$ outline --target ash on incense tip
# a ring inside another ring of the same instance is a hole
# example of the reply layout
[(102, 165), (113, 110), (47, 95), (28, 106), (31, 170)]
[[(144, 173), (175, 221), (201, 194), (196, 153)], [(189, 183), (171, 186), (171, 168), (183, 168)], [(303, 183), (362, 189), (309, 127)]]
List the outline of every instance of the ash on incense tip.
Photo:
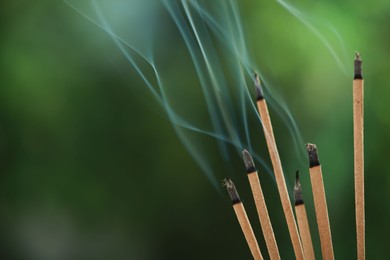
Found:
[(318, 157), (318, 155), (317, 148), (315, 144), (311, 144), (309, 143), (305, 145), (308, 153), (309, 159), (310, 168), (317, 166), (321, 165), (320, 164)]
[(355, 53), (354, 68), (354, 79), (363, 79), (362, 74), (362, 63), (361, 56), (359, 52), (357, 52)]
[(243, 160), (246, 167), (246, 171), (248, 174), (251, 173), (256, 172), (255, 165), (252, 157), (250, 153), (245, 149), (243, 151)]
[(225, 187), (226, 187), (228, 193), (231, 199), (233, 204), (236, 204), (241, 202), (239, 195), (235, 186), (232, 180), (228, 178), (225, 178), (223, 181), (222, 185)]
[(264, 99), (264, 95), (263, 91), (259, 77), (257, 73), (254, 74), (255, 85), (256, 93), (256, 97), (257, 101)]
[(296, 206), (300, 205), (304, 203), (303, 201), (302, 194), (302, 189), (301, 184), (299, 178), (299, 172), (297, 169), (296, 174), (296, 178), (294, 188), (294, 192), (295, 206)]

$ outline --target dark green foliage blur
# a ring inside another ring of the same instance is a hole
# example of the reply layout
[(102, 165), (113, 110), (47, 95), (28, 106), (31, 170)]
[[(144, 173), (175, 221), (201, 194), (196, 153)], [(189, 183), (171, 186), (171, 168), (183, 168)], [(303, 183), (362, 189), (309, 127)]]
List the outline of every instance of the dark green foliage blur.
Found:
[[(134, 70), (127, 64), (107, 34), (82, 17), (62, 1), (39, 0), (35, 1), (2, 1), (0, 7), (0, 259), (37, 259), (41, 260), (84, 259), (160, 259), (252, 259), (225, 191), (215, 189), (178, 139), (170, 123), (161, 113)], [(352, 67), (355, 49), (362, 53), (365, 84), (366, 251), (368, 259), (386, 259), (390, 229), (390, 177), (387, 163), (390, 123), (389, 61), (390, 57), (390, 1), (376, 0), (359, 4), (355, 1), (291, 1), (293, 5), (311, 18), (318, 29), (318, 35), (273, 0), (239, 0), (247, 42), (264, 74), (268, 76), (277, 88), (294, 118), (305, 141), (317, 144), (323, 169), (336, 259), (356, 259), (353, 182), (352, 90)], [(300, 168), (305, 201), (317, 258), (321, 260), (319, 240), (306, 160), (303, 165), (294, 150), (290, 135), (275, 111), (270, 109), (288, 187), (292, 191), (295, 169)], [(293, 259), (293, 252), (274, 179), (259, 166), (260, 177), (282, 259)], [(239, 155), (231, 159), (229, 169), (217, 164), (216, 178), (221, 179), (227, 174), (234, 180), (246, 207), (261, 248), (267, 258), (265, 245), (241, 159)], [(268, 164), (269, 160), (262, 132), (258, 129), (251, 129), (260, 136), (254, 143)], [(327, 39), (341, 61), (340, 67), (320, 37)], [(180, 79), (180, 64), (172, 62), (167, 69)], [(210, 153), (210, 161), (220, 161), (220, 154)], [(330, 28), (336, 29), (340, 37), (336, 37)], [(166, 49), (175, 56), (175, 49)]]

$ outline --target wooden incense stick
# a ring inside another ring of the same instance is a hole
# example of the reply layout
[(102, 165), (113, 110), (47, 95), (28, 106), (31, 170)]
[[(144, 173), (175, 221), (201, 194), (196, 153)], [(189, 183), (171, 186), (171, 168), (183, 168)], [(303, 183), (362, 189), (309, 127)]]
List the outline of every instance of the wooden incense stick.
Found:
[(256, 171), (252, 156), (250, 154), (247, 150), (243, 150), (243, 159), (246, 167), (246, 171), (249, 181), (254, 199), (260, 222), (263, 233), (267, 247), (269, 255), (271, 260), (280, 259), (279, 252), (274, 233), (269, 216), (263, 193), (257, 171)]
[(245, 209), (234, 184), (229, 178), (224, 178), (223, 184), (227, 189), (229, 195), (232, 201), (234, 210), (246, 240), (252, 254), (255, 260), (262, 260), (263, 258), (255, 236), (249, 220), (246, 213)]
[(291, 204), (286, 185), (282, 167), (273, 131), (271, 120), (269, 114), (268, 108), (258, 76), (255, 73), (255, 81), (257, 104), (259, 114), (261, 119), (266, 141), (272, 164), (280, 197), (288, 228), (294, 251), (296, 259), (300, 260), (304, 259), (304, 255), (302, 245), (300, 239)]
[(312, 241), (308, 220), (306, 210), (302, 196), (302, 191), (301, 184), (299, 178), (299, 171), (296, 171), (296, 181), (294, 187), (295, 209), (296, 216), (300, 235), (302, 242), (303, 247), (306, 260), (314, 260), (315, 256)]
[(357, 243), (357, 251), (358, 259), (361, 260), (365, 259), (365, 222), (364, 199), (364, 81), (362, 75), (362, 62), (359, 53), (356, 53), (356, 57), (354, 63), (353, 97), (353, 107), (354, 129), (354, 176), (356, 221)]
[(328, 210), (327, 205), (323, 180), (321, 166), (319, 162), (317, 150), (316, 145), (312, 144), (307, 144), (306, 147), (308, 152), (310, 168), (310, 178), (311, 182), (314, 201), (316, 216), (320, 237), (322, 256), (324, 260), (334, 259), (333, 247), (332, 242), (331, 232), (328, 214)]

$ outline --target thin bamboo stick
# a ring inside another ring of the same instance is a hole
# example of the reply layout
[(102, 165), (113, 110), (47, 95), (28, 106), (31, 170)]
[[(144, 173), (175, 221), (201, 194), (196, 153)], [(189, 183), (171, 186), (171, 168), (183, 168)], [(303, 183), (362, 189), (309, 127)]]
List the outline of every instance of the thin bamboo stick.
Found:
[(265, 100), (258, 76), (255, 74), (255, 83), (257, 99), (257, 105), (259, 114), (261, 119), (266, 141), (272, 164), (280, 197), (288, 228), (294, 251), (296, 259), (300, 260), (304, 259), (304, 255), (302, 245), (300, 239), (291, 204), (286, 185), (282, 167), (274, 135), (271, 121), (266, 100)]
[(240, 199), (239, 195), (233, 182), (228, 178), (224, 178), (224, 186), (226, 186), (229, 195), (232, 201), (234, 210), (248, 245), (253, 256), (255, 260), (264, 260), (262, 255), (255, 236), (249, 220), (247, 215), (243, 204)]
[(310, 169), (310, 177), (312, 188), (317, 221), (320, 237), (322, 256), (324, 260), (333, 260), (334, 258), (332, 239), (326, 199), (321, 166), (318, 159), (318, 155), (316, 145), (312, 144), (306, 144), (309, 157)]
[(306, 260), (314, 260), (315, 256), (312, 241), (308, 220), (305, 205), (302, 196), (302, 191), (301, 184), (299, 178), (299, 173), (297, 170), (296, 175), (296, 180), (294, 188), (295, 210), (299, 231), (302, 242)]
[(243, 156), (244, 162), (246, 166), (246, 170), (248, 178), (250, 184), (261, 226), (265, 240), (269, 255), (271, 260), (280, 260), (280, 256), (274, 233), (268, 212), (266, 204), (261, 186), (258, 174), (255, 167), (252, 157), (248, 151), (244, 149)]
[(353, 83), (353, 107), (354, 129), (354, 176), (356, 221), (357, 243), (357, 249), (358, 259), (361, 260), (365, 259), (365, 222), (364, 189), (364, 81), (362, 75), (362, 71), (361, 67), (362, 63), (359, 53), (356, 53), (356, 57), (354, 62), (355, 72)]

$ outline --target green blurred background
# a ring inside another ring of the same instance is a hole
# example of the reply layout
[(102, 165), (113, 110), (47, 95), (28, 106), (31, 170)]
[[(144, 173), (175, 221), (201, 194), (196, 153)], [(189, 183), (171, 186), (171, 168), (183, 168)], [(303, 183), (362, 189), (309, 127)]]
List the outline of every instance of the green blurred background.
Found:
[[(62, 1), (2, 1), (0, 5), (1, 36), (0, 105), (0, 254), (4, 259), (251, 259), (250, 254), (226, 194), (214, 188), (177, 138), (169, 121), (159, 114), (152, 101), (142, 90), (143, 83), (132, 69), (121, 60), (120, 54), (107, 34), (78, 14)], [(360, 4), (355, 1), (296, 1), (291, 3), (312, 20), (318, 31), (335, 48), (343, 66), (339, 66), (318, 35), (274, 1), (239, 1), (248, 43), (264, 74), (273, 79), (297, 123), (305, 142), (318, 144), (323, 169), (336, 259), (356, 259), (353, 183), (352, 88), (352, 64), (355, 50), (361, 51), (364, 62), (365, 89), (366, 199), (366, 247), (368, 259), (387, 259), (390, 210), (390, 178), (387, 167), (390, 121), (389, 111), (388, 64), (390, 57), (390, 2), (376, 0)], [(298, 161), (287, 129), (275, 112), (270, 110), (289, 189), (293, 186), (295, 169), (300, 168), (307, 209), (317, 256), (320, 260), (320, 248), (307, 167)], [(293, 259), (293, 253), (275, 184), (270, 174), (262, 174), (261, 180), (282, 258)], [(266, 251), (241, 159), (239, 155), (231, 160), (230, 171), (244, 201), (262, 250)], [(327, 23), (331, 24), (343, 38), (342, 45), (328, 27), (320, 27)], [(221, 164), (214, 173), (217, 179), (224, 178), (226, 169)], [(258, 143), (264, 160), (269, 161), (263, 139)], [(168, 69), (180, 73), (180, 64), (173, 62)], [(210, 161), (220, 161), (220, 154), (209, 153)], [(176, 51), (174, 43), (168, 53)]]

